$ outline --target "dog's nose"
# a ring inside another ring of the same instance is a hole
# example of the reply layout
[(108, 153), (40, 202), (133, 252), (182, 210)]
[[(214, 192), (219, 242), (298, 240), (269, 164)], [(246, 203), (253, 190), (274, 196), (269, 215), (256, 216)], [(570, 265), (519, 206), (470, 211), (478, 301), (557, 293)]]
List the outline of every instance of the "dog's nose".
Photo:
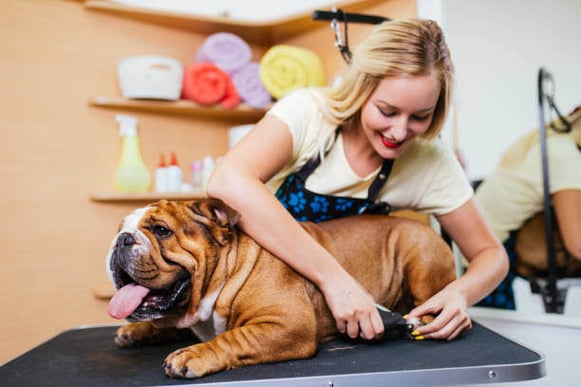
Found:
[(132, 234), (128, 233), (123, 233), (118, 236), (117, 241), (117, 247), (121, 247), (134, 245), (136, 242)]

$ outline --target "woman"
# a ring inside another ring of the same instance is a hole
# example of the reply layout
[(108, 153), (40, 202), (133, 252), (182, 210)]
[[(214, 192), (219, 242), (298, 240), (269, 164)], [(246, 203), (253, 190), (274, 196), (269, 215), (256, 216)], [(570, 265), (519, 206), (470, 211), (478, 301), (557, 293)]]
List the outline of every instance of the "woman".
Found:
[(436, 138), (441, 130), (450, 102), (453, 72), (450, 56), (440, 28), (433, 21), (403, 20), (387, 22), (374, 27), (369, 35), (355, 50), (352, 61), (338, 85), (325, 89), (307, 89), (297, 90), (279, 101), (240, 143), (222, 159), (209, 181), (208, 194), (223, 200), (241, 213), (240, 227), (266, 248), (314, 283), (323, 293), (340, 331), (353, 338), (376, 339), (383, 334), (382, 322), (370, 296), (329, 254), (300, 227), (296, 220), (317, 221), (359, 213), (382, 213), (407, 208), (433, 214), (472, 263), (465, 275), (410, 312), (409, 318), (430, 314), (440, 314), (433, 322), (418, 329), (419, 338), (452, 339), (472, 325), (466, 309), (489, 293), (507, 273), (507, 258), (500, 243), (491, 232), (474, 204), (472, 190), (458, 163)]
[[(525, 134), (509, 147), (498, 165), (476, 190), (476, 198), (483, 210), (484, 214), (499, 239), (503, 242), (511, 261), (511, 269), (507, 277), (498, 287), (478, 305), (510, 309), (516, 309), (512, 286), (516, 271), (514, 266), (517, 262), (515, 247), (518, 232), (526, 222), (543, 211), (543, 186), (541, 165), (541, 146), (539, 140), (539, 130), (536, 129)], [(559, 118), (547, 126), (547, 153), (550, 196), (556, 217), (557, 225), (565, 250), (575, 259), (581, 261), (581, 176), (581, 105), (565, 118), (570, 125), (565, 125)]]

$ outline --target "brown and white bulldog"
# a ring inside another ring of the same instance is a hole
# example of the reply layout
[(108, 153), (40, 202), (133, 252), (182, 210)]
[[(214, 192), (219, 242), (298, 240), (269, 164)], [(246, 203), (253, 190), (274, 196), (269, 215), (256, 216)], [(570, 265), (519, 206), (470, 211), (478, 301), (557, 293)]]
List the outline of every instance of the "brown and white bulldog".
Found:
[[(177, 350), (166, 358), (164, 365), (166, 374), (171, 377), (192, 378), (239, 366), (311, 357), (315, 354), (318, 343), (338, 336), (336, 325), (322, 295), (316, 287), (236, 227), (238, 213), (218, 199), (181, 202), (164, 200), (138, 210), (126, 217), (113, 241), (107, 260), (107, 270), (118, 292), (110, 302), (109, 313), (112, 317), (134, 321), (117, 330), (115, 341), (120, 347), (159, 342), (176, 337), (176, 333), (188, 327), (204, 342)], [(389, 216), (361, 215), (316, 224), (302, 223), (303, 227), (343, 265), (367, 290), (379, 304), (402, 313), (423, 302), (456, 278), (451, 250), (427, 224)]]

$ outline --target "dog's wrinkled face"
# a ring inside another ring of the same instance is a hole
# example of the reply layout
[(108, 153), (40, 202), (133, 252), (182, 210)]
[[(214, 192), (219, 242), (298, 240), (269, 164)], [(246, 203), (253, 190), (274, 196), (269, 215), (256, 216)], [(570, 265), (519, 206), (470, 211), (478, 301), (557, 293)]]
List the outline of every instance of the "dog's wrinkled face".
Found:
[(161, 201), (135, 211), (124, 219), (117, 234), (113, 240), (107, 260), (107, 270), (110, 278), (118, 291), (109, 304), (109, 314), (116, 319), (126, 318), (133, 321), (153, 321), (163, 325), (173, 325), (186, 314), (195, 312), (201, 291), (206, 274), (215, 268), (219, 255), (219, 250), (229, 239), (238, 214), (219, 200), (209, 200), (178, 202)]

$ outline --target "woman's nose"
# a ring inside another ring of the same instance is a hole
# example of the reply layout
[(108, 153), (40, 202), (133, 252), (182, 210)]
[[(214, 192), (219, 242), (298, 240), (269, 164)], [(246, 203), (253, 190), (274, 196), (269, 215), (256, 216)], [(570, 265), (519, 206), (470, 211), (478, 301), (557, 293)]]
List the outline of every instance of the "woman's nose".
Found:
[(393, 123), (392, 125), (391, 134), (395, 141), (396, 140), (401, 141), (405, 139), (406, 137), (408, 121), (409, 120), (405, 117), (398, 117)]

